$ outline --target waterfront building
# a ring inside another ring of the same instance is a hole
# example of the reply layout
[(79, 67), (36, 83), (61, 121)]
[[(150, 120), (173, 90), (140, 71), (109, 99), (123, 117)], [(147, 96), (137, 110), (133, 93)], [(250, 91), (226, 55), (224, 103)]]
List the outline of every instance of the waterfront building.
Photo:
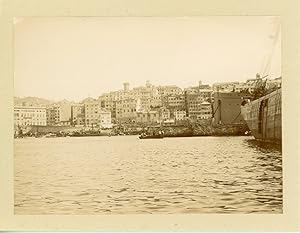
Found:
[(111, 113), (111, 112), (104, 109), (102, 109), (99, 111), (99, 115), (100, 127), (103, 128), (112, 128)]
[(161, 121), (162, 120), (163, 121), (167, 120), (171, 118), (169, 109), (168, 109), (164, 107), (163, 106), (160, 110)]
[(116, 119), (118, 122), (122, 122), (126, 121), (130, 122), (135, 121), (137, 116), (136, 114), (138, 106), (138, 99), (130, 98), (125, 99), (116, 101)]
[(111, 118), (114, 119), (116, 118), (116, 102), (118, 97), (117, 96), (116, 92), (111, 92), (101, 95), (98, 99), (99, 103), (100, 101), (101, 108), (105, 109), (107, 111), (111, 112)]
[(60, 109), (60, 122), (65, 122), (65, 124), (69, 124), (66, 122), (70, 122), (71, 118), (71, 104), (70, 102), (66, 100), (63, 100), (57, 103)]
[(160, 121), (160, 115), (158, 111), (150, 111), (146, 112), (144, 111), (142, 112), (137, 112), (137, 115), (136, 122), (141, 123), (159, 123)]
[(57, 104), (53, 104), (48, 106), (47, 105), (46, 112), (47, 125), (51, 126), (55, 125), (59, 125), (61, 118), (61, 110), (59, 105)]
[(71, 122), (71, 103), (66, 100), (64, 100), (47, 106), (46, 108), (47, 124), (48, 125), (69, 125)]
[(99, 114), (101, 107), (100, 103), (99, 101), (92, 98), (88, 98), (83, 101), (85, 112), (85, 118), (84, 116), (85, 122), (85, 126), (90, 127), (99, 127), (100, 125)]
[(17, 126), (25, 126), (32, 125), (41, 126), (45, 126), (47, 123), (46, 113), (46, 109), (45, 107), (27, 106), (15, 106), (14, 109), (14, 125)]
[(184, 110), (176, 110), (174, 113), (174, 119), (177, 121), (181, 121), (186, 119), (186, 111)]
[(73, 104), (71, 107), (71, 124), (74, 125), (85, 125), (85, 113), (84, 104)]
[(197, 119), (211, 119), (212, 117), (212, 110), (211, 103), (207, 102), (202, 102), (201, 104), (201, 108), (200, 113), (197, 117)]
[(214, 94), (213, 115), (213, 123), (214, 125), (241, 124), (245, 124), (245, 122), (241, 114), (241, 105), (243, 101), (242, 96), (243, 98), (243, 94), (238, 92), (215, 92)]
[(198, 94), (186, 94), (186, 108), (187, 116), (192, 120), (197, 120), (199, 115), (201, 115), (201, 109), (202, 97)]

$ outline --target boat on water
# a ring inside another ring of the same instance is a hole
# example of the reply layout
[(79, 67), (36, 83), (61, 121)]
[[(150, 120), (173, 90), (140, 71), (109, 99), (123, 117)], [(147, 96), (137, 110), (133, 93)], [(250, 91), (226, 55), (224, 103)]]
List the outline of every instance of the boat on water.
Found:
[(139, 137), (139, 139), (160, 139), (164, 138), (164, 132), (162, 131), (157, 131), (159, 132), (146, 133), (142, 133)]
[(282, 130), (281, 99), (281, 88), (279, 88), (257, 99), (245, 104), (241, 107), (241, 113), (248, 126), (251, 131), (251, 134), (258, 140), (277, 144), (281, 144), (282, 134)]
[(159, 134), (155, 135), (141, 135), (140, 134), (139, 139), (160, 139), (164, 138), (164, 135), (162, 134)]

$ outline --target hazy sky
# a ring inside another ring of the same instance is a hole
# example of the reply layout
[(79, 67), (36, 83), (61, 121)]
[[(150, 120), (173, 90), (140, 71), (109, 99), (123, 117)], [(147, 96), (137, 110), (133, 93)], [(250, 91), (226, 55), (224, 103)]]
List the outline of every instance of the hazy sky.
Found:
[(131, 87), (144, 85), (147, 79), (155, 85), (163, 85), (174, 84), (181, 87), (196, 86), (201, 79), (203, 83), (211, 84), (215, 82), (230, 81), (244, 81), (249, 78), (254, 78), (255, 74), (261, 72), (270, 57), (272, 62), (269, 77), (274, 78), (281, 76), (280, 32), (276, 43), (276, 17), (226, 17), (196, 17), (162, 18), (151, 17), (137, 18), (77, 17), (21, 18), (15, 19), (15, 95), (20, 97), (29, 96), (34, 96), (57, 100), (65, 99), (79, 101), (88, 96), (97, 97), (106, 91), (122, 89), (122, 82), (129, 82)]

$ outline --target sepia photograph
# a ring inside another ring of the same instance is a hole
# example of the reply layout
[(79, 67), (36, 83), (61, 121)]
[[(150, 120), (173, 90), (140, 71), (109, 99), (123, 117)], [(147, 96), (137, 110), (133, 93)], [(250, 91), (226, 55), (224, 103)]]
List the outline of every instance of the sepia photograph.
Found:
[(190, 17), (15, 17), (13, 25), (14, 119), (13, 169), (14, 215), (112, 215), (141, 214), (283, 214), (282, 115), (281, 28), (280, 16), (194, 16)]

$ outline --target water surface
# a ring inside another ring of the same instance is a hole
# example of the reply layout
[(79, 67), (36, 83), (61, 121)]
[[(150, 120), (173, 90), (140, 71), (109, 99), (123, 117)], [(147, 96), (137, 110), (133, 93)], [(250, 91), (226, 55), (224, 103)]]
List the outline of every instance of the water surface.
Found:
[(271, 146), (260, 145), (250, 137), (197, 137), (153, 139), (141, 140), (134, 136), (124, 136), (108, 137), (53, 138), (31, 138), (15, 139), (15, 155), (14, 159), (15, 175), (14, 189), (15, 193), (15, 214), (100, 214), (175, 213), (282, 213), (282, 155), (279, 149)]

